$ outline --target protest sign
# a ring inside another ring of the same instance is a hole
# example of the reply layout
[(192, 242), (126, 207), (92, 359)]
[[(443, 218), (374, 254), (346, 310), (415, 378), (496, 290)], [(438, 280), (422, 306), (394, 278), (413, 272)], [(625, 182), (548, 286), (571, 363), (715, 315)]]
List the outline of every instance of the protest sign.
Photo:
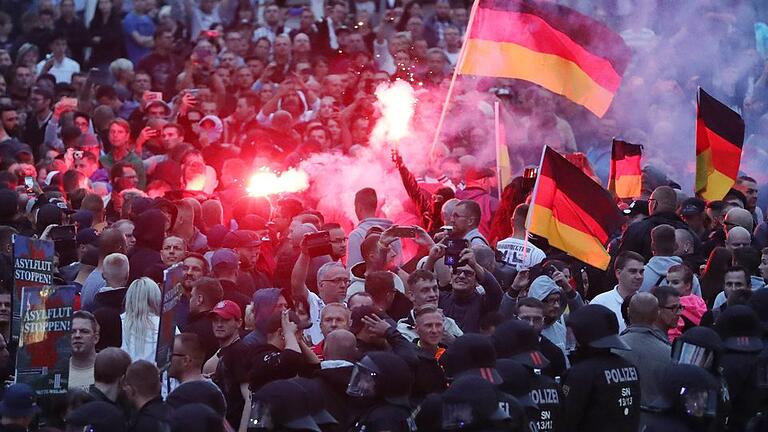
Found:
[(66, 394), (68, 386), (69, 362), (71, 355), (70, 337), (73, 308), (77, 290), (75, 286), (52, 286), (24, 287), (21, 296), (21, 329), (16, 361), (16, 382), (28, 384), (41, 396)]
[(36, 239), (19, 235), (13, 235), (14, 288), (12, 298), (13, 307), (12, 330), (13, 339), (18, 341), (20, 328), (20, 316), (22, 288), (49, 285), (53, 284), (54, 257), (55, 253), (54, 245), (52, 241)]
[(181, 282), (184, 276), (182, 263), (177, 263), (164, 271), (164, 282), (162, 288), (162, 298), (159, 330), (156, 353), (156, 364), (161, 371), (165, 370), (170, 364), (175, 334), (175, 323), (176, 307), (182, 294)]

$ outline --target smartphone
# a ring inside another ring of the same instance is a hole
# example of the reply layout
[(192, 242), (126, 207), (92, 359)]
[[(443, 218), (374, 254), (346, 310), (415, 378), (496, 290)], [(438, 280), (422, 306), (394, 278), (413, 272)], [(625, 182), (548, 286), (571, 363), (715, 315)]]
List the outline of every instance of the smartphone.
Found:
[(395, 237), (404, 238), (415, 238), (417, 234), (416, 228), (405, 226), (398, 226), (391, 229), (390, 230), (391, 235)]
[(328, 231), (320, 231), (318, 232), (309, 234), (305, 236), (303, 242), (308, 251), (310, 257), (314, 258), (320, 256), (332, 254), (332, 247), (330, 239), (330, 235)]
[(61, 225), (51, 228), (48, 236), (54, 243), (54, 249), (59, 260), (60, 265), (67, 265), (73, 262), (77, 261), (76, 229), (74, 225)]
[(186, 89), (187, 94), (189, 94), (193, 96), (197, 97), (199, 93), (199, 89), (197, 88)]
[(453, 239), (449, 238), (445, 240), (446, 248), (444, 260), (445, 265), (452, 267), (455, 267), (459, 263), (462, 251), (469, 247), (469, 242), (465, 239)]
[(145, 102), (150, 102), (156, 100), (162, 100), (163, 96), (162, 92), (159, 92), (148, 91), (144, 92), (143, 97), (142, 97)]
[(30, 194), (34, 193), (34, 180), (32, 176), (26, 176), (24, 182), (26, 190), (27, 193)]

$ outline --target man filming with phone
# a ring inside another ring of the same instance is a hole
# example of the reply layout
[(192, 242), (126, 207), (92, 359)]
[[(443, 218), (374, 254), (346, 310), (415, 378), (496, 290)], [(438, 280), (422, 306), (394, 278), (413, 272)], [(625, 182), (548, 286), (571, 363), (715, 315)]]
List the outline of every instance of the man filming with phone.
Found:
[[(503, 293), (499, 284), (492, 274), (477, 263), (472, 249), (468, 247), (461, 251), (455, 264), (451, 264), (451, 289), (440, 293), (438, 304), (446, 316), (454, 319), (463, 332), (479, 332), (481, 318), (487, 314), (496, 311), (500, 304)], [(434, 245), (430, 250), (425, 269), (433, 272), (435, 264), (439, 259), (447, 257), (451, 252), (443, 241)], [(478, 289), (478, 285), (483, 289), (482, 294)], [(446, 259), (447, 266), (451, 260)]]

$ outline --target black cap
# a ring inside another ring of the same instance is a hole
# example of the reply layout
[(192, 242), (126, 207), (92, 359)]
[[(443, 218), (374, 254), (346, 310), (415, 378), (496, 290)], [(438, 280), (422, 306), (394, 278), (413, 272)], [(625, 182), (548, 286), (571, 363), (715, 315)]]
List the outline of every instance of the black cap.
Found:
[(449, 347), (440, 360), (444, 359), (446, 374), (451, 377), (455, 378), (466, 375), (473, 375), (478, 376), (494, 384), (502, 382), (501, 376), (495, 368), (496, 358), (496, 352), (493, 343), (489, 337), (477, 334), (464, 334), (455, 340)]
[(234, 249), (240, 247), (253, 247), (261, 245), (262, 241), (262, 237), (257, 232), (249, 230), (237, 230), (232, 232), (227, 233), (224, 238), (222, 243), (222, 247)]
[(602, 349), (610, 349), (631, 350), (631, 348), (618, 337), (619, 328), (617, 316), (611, 310), (604, 306), (594, 304), (590, 304), (582, 307), (571, 313), (566, 324), (571, 328), (579, 345)]
[(743, 352), (757, 352), (763, 350), (763, 343), (761, 339), (763, 332), (763, 327), (758, 316), (750, 307), (743, 305), (733, 305), (727, 307), (718, 317), (715, 323), (715, 329), (720, 335), (723, 340), (723, 346), (727, 349)]
[(499, 359), (495, 365), (503, 381), (499, 389), (515, 397), (524, 407), (537, 407), (530, 395), (532, 385), (531, 372), (523, 364), (511, 359)]
[(76, 241), (78, 245), (93, 245), (97, 246), (99, 241), (99, 235), (97, 231), (93, 228), (88, 227), (79, 229), (76, 235)]
[(706, 206), (706, 202), (698, 198), (693, 197), (685, 200), (682, 204), (680, 208), (680, 214), (683, 216), (691, 216), (701, 214), (705, 212)]
[(253, 393), (252, 399), (266, 404), (270, 407), (271, 419), (276, 427), (281, 427), (291, 429), (308, 430), (320, 432), (320, 429), (312, 417), (305, 394), (300, 387), (286, 380), (277, 380), (266, 384), (257, 391)]
[(539, 336), (535, 329), (527, 322), (519, 320), (510, 320), (498, 325), (492, 337), (498, 359), (505, 358), (511, 358), (522, 363), (531, 368), (536, 368), (541, 369), (547, 367), (549, 363), (548, 359), (539, 351)]
[(120, 432), (126, 430), (126, 419), (121, 410), (113, 404), (101, 401), (92, 401), (82, 405), (70, 413), (66, 419), (66, 424), (77, 427), (83, 427), (90, 426), (92, 432)]
[(37, 214), (37, 226), (43, 229), (49, 225), (53, 224), (60, 225), (62, 224), (63, 212), (59, 207), (54, 204), (49, 203), (41, 206)]

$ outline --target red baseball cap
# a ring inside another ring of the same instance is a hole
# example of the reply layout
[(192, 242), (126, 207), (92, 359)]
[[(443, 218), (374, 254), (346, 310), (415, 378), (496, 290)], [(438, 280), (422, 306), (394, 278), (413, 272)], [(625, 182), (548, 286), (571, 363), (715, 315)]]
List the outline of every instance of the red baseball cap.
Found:
[(242, 312), (239, 306), (234, 302), (230, 300), (223, 300), (216, 304), (211, 313), (215, 314), (224, 319), (235, 319), (242, 320)]

